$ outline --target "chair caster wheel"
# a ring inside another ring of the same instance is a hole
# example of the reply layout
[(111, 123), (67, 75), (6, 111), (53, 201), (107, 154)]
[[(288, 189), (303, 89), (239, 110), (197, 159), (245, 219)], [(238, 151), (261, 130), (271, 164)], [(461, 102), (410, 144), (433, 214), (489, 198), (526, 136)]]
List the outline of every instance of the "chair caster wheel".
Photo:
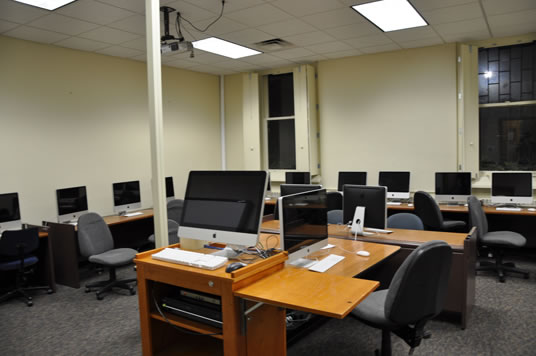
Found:
[(33, 302), (31, 301), (27, 301), (27, 303), (26, 303), (28, 307), (29, 307), (33, 306)]
[(53, 290), (52, 289), (48, 289), (47, 292), (47, 294), (52, 294), (53, 292)]
[(504, 283), (505, 282), (505, 278), (504, 277), (500, 277), (499, 280), (500, 283)]
[(86, 287), (85, 289), (85, 293), (89, 293), (91, 291), (90, 288)]
[(32, 297), (27, 297), (28, 302), (29, 302), (30, 304), (33, 299)]
[(136, 290), (132, 289), (128, 290), (130, 291), (130, 295), (135, 295), (136, 294)]
[(97, 294), (96, 296), (97, 300), (103, 300), (104, 297), (101, 295)]

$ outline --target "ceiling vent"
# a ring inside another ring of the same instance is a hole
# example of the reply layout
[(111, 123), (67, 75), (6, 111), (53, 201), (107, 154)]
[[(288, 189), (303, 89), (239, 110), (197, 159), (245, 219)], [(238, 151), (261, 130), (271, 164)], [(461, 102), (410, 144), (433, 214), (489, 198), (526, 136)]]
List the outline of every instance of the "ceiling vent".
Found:
[(270, 52), (285, 49), (292, 47), (294, 47), (294, 45), (280, 38), (273, 38), (275, 39), (271, 39), (255, 43), (253, 45), (264, 52)]

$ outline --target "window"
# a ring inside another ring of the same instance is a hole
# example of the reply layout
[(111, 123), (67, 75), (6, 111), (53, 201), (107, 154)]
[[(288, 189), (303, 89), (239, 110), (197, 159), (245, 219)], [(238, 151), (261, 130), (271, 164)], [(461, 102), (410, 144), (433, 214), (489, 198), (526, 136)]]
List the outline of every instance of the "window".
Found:
[(513, 170), (536, 170), (536, 42), (527, 44), (490, 48), (480, 48), (478, 55), (479, 77), (479, 104), (480, 170), (488, 171)]
[(268, 169), (296, 169), (295, 129), (293, 73), (283, 73), (285, 74), (267, 75), (268, 87), (268, 107), (267, 128), (268, 160)]

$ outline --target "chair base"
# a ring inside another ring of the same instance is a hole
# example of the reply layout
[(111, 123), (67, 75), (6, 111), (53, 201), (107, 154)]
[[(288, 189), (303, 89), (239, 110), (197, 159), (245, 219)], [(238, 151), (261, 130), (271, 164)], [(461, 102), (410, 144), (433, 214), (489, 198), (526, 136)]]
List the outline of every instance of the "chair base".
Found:
[(505, 272), (517, 273), (522, 274), (525, 279), (529, 279), (529, 272), (515, 267), (515, 264), (511, 262), (505, 262), (507, 263), (502, 262), (502, 256), (497, 255), (495, 262), (487, 261), (480, 261), (476, 269), (478, 271), (494, 271), (498, 274), (499, 278), (499, 282), (504, 283), (505, 281)]
[(33, 298), (27, 292), (31, 291), (40, 290), (46, 290), (49, 295), (54, 291), (48, 286), (37, 286), (33, 287), (26, 287), (24, 288), (20, 287), (10, 291), (0, 297), (0, 303), (14, 297), (25, 297), (25, 302), (29, 307), (33, 306)]
[(110, 275), (108, 280), (95, 282), (85, 286), (85, 292), (88, 293), (92, 291), (92, 289), (99, 288), (96, 292), (96, 299), (101, 300), (105, 297), (102, 295), (106, 292), (110, 291), (114, 288), (117, 288), (129, 290), (131, 296), (136, 294), (135, 288), (127, 283), (132, 283), (138, 281), (135, 278), (131, 279), (117, 280), (115, 268), (110, 268)]

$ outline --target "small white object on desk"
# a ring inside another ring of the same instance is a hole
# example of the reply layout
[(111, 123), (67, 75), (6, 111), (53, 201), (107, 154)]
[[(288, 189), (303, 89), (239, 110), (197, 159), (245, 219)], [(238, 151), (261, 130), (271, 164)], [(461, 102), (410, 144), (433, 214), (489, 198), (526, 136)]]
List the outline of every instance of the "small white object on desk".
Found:
[(536, 211), (536, 209), (534, 208), (528, 208), (527, 210), (532, 212)]
[(413, 203), (408, 203), (408, 206), (411, 207), (413, 206)]
[(394, 232), (391, 230), (380, 229), (374, 228), (365, 228), (366, 230), (378, 233), (383, 233), (388, 234)]
[(360, 256), (366, 257), (370, 256), (370, 252), (362, 250), (355, 253)]
[(496, 207), (496, 210), (499, 211), (521, 211), (521, 208), (511, 207)]
[(390, 205), (394, 205), (392, 206), (401, 205), (401, 202), (388, 202), (385, 204)]
[(327, 245), (321, 248), (322, 249), (327, 249), (335, 247), (335, 245), (331, 244), (327, 244)]
[(140, 215), (144, 215), (143, 214), (142, 212), (134, 212), (130, 213), (124, 214), (125, 217), (131, 217)]
[(334, 255), (335, 254), (330, 254), (322, 260), (316, 263), (311, 267), (307, 268), (311, 271), (317, 272), (321, 272), (321, 273), (326, 271), (341, 261), (345, 258), (344, 256)]

